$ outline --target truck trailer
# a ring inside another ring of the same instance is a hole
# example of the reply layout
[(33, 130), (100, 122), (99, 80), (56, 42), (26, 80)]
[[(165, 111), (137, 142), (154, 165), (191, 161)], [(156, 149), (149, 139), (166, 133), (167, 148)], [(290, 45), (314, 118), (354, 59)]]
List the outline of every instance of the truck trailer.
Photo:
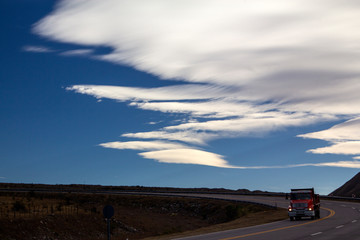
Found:
[(291, 221), (300, 219), (303, 217), (310, 217), (311, 219), (320, 218), (320, 200), (319, 195), (314, 193), (314, 188), (306, 188), (302, 189), (291, 189), (290, 198), (290, 204), (288, 208), (288, 215)]

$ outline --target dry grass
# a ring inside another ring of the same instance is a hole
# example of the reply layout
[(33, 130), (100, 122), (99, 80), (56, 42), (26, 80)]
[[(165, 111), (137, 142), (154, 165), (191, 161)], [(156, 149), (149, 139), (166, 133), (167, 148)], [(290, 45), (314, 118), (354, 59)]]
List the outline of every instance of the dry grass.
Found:
[(169, 239), (172, 234), (184, 236), (249, 226), (279, 220), (286, 217), (281, 210), (271, 210), (262, 206), (211, 199), (197, 199), (178, 197), (141, 196), (70, 193), (36, 193), (32, 192), (14, 193), (1, 193), (0, 194), (0, 239), (58, 239), (98, 240), (103, 239), (106, 233), (106, 228), (101, 209), (107, 204), (114, 205), (115, 213), (111, 223), (112, 235), (113, 240), (127, 239), (142, 239), (153, 236), (148, 239)]

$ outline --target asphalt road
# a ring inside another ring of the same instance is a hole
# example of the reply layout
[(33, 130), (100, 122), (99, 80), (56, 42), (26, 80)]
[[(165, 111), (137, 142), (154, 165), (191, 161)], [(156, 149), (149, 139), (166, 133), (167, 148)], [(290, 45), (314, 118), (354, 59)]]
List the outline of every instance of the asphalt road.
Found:
[[(325, 240), (333, 239), (335, 240), (360, 239), (360, 203), (331, 201), (321, 200), (321, 218), (316, 220), (304, 219), (296, 221), (285, 220), (262, 225), (219, 232), (196, 236), (181, 238), (176, 240), (231, 240), (235, 239), (268, 240), (304, 240), (308, 239), (315, 240)], [(258, 202), (273, 205), (280, 207), (287, 208), (289, 201), (283, 198), (277, 197), (252, 196), (234, 195), (226, 195), (186, 194), (190, 196), (202, 196), (215, 198), (239, 200)]]

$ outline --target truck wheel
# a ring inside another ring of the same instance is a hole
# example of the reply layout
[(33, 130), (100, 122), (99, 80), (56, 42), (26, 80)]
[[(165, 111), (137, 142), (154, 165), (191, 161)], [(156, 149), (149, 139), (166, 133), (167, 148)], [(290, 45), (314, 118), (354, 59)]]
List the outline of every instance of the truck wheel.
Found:
[(290, 221), (294, 221), (294, 217), (290, 217)]
[(320, 219), (320, 210), (317, 210), (316, 215), (316, 217)]

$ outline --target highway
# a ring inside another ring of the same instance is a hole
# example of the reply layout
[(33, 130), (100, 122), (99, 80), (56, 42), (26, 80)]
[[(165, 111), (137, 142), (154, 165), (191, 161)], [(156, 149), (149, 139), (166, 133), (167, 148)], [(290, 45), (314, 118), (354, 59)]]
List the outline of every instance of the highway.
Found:
[[(306, 239), (317, 240), (328, 240), (333, 239), (335, 240), (360, 239), (360, 203), (323, 200), (321, 202), (321, 218), (316, 220), (304, 219), (296, 221), (285, 220), (267, 224), (256, 226), (201, 235), (175, 239), (178, 240), (232, 240), (236, 239), (267, 240), (302, 240)], [(183, 196), (206, 197), (226, 199), (248, 201), (262, 203), (276, 206), (284, 208), (288, 208), (289, 200), (279, 197), (232, 195), (180, 194)]]

